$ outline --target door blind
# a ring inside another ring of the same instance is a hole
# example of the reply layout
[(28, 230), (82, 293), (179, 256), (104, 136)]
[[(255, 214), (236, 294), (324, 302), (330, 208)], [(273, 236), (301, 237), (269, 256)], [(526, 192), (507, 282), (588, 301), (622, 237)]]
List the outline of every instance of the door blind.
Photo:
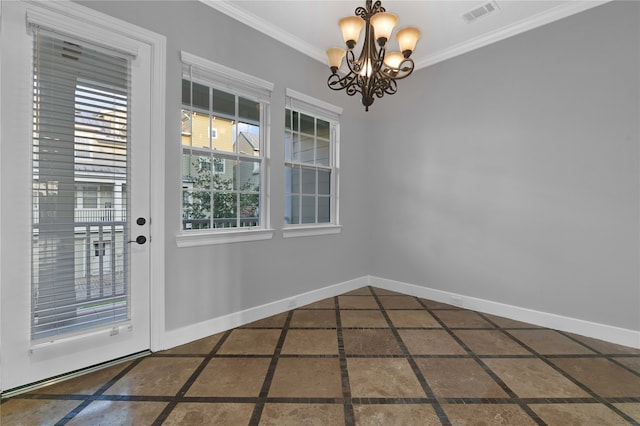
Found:
[(130, 59), (120, 53), (34, 27), (33, 90), (33, 152), (32, 175), (33, 181), (31, 327), (32, 340), (85, 332), (90, 328), (105, 326), (129, 319), (127, 225), (128, 132), (130, 95)]

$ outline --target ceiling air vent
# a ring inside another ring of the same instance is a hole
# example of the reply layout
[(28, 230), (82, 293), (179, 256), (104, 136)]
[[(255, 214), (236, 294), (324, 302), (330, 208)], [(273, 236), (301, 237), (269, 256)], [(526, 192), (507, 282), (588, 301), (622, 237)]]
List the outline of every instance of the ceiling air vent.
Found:
[(478, 19), (486, 16), (491, 13), (498, 11), (498, 4), (494, 1), (490, 1), (485, 3), (470, 10), (462, 15), (463, 19), (468, 23), (472, 23)]

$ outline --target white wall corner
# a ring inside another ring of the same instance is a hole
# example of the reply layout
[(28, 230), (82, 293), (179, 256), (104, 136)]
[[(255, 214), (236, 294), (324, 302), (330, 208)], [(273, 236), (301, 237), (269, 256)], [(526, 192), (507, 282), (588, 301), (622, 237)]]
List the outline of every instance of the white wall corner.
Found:
[(370, 276), (368, 279), (369, 285), (418, 297), (452, 305), (457, 305), (463, 308), (507, 318), (553, 329), (598, 339), (617, 344), (640, 349), (640, 330), (632, 330), (549, 313), (458, 294), (388, 279)]

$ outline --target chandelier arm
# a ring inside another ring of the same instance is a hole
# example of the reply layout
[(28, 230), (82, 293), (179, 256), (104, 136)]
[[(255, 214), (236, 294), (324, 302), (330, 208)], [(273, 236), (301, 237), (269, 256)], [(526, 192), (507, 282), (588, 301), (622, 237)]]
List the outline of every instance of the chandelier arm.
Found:
[(345, 90), (348, 95), (352, 96), (360, 92), (360, 88), (357, 81), (358, 75), (352, 72), (342, 77), (337, 74), (332, 74), (329, 78), (327, 82), (328, 86), (333, 90)]
[(384, 71), (385, 75), (389, 78), (393, 80), (400, 80), (405, 78), (412, 74), (415, 65), (413, 60), (410, 58), (405, 58), (396, 69), (385, 65), (386, 67)]

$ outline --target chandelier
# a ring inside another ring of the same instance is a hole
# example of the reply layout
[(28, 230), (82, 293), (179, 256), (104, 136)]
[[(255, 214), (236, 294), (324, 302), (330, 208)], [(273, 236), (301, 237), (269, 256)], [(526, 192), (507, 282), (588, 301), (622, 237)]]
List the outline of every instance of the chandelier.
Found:
[[(347, 49), (332, 47), (327, 50), (328, 62), (332, 73), (327, 82), (330, 89), (337, 90), (345, 90), (350, 97), (360, 92), (362, 98), (362, 102), (367, 112), (374, 101), (374, 97), (382, 98), (386, 94), (394, 94), (397, 90), (397, 80), (405, 78), (411, 74), (414, 68), (414, 63), (410, 56), (414, 50), (421, 33), (416, 27), (405, 27), (397, 31), (396, 36), (399, 46), (399, 51), (386, 52), (386, 45), (398, 20), (398, 16), (392, 13), (386, 12), (379, 1), (366, 0), (366, 7), (359, 7), (355, 9), (355, 16), (351, 16), (340, 19), (339, 24)], [(365, 26), (365, 33), (362, 49), (357, 59), (353, 50), (360, 37), (361, 30)], [(346, 68), (343, 73), (339, 72), (346, 55)]]

